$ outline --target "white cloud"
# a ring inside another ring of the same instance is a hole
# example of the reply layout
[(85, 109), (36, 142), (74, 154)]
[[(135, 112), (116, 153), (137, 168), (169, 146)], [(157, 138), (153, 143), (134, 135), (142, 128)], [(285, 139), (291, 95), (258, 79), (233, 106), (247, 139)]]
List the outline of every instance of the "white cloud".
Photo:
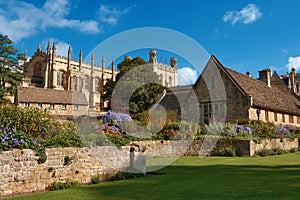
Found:
[(118, 8), (120, 7), (115, 7), (111, 5), (107, 5), (101, 4), (98, 10), (99, 14), (99, 19), (100, 17), (101, 22), (106, 23), (111, 25), (115, 25), (119, 22), (118, 21), (122, 15), (126, 14), (132, 10), (135, 6), (130, 6), (124, 9)]
[(54, 41), (56, 42), (56, 55), (67, 57), (68, 55), (68, 50), (69, 46), (71, 46), (70, 44), (65, 42), (66, 41), (61, 41), (57, 39), (53, 38), (50, 38), (47, 40), (42, 41), (41, 45), (42, 49), (47, 49), (48, 41), (50, 41), (51, 49)]
[(190, 85), (195, 83), (198, 77), (198, 75), (197, 70), (192, 69), (188, 67), (183, 67), (178, 70), (178, 77), (179, 85)]
[(98, 22), (94, 20), (87, 20), (67, 19), (71, 9), (70, 4), (68, 0), (47, 0), (43, 6), (44, 7), (39, 8), (32, 4), (19, 0), (11, 0), (9, 1), (0, 1), (0, 33), (7, 35), (15, 42), (20, 40), (31, 36), (35, 34), (39, 31), (43, 29), (50, 28), (70, 28), (86, 33), (98, 33), (102, 30), (100, 30)]
[(288, 62), (289, 63), (285, 66), (289, 69), (290, 69), (294, 67), (297, 71), (298, 70), (300, 69), (300, 56), (296, 57), (289, 57)]
[(249, 4), (246, 6), (238, 11), (232, 10), (234, 11), (227, 11), (223, 17), (223, 21), (227, 22), (231, 22), (232, 25), (237, 24), (235, 23), (241, 22), (244, 24), (248, 24), (256, 21), (262, 17), (262, 14), (259, 9), (255, 4)]

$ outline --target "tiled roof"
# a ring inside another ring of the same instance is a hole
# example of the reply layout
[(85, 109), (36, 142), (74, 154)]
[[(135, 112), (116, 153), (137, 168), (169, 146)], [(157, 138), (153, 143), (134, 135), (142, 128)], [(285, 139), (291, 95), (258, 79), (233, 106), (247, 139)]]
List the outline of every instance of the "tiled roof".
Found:
[(183, 105), (186, 101), (189, 95), (193, 88), (191, 87), (193, 86), (178, 86), (176, 87), (172, 87), (168, 88), (165, 94), (163, 94), (158, 103), (158, 104), (162, 106), (167, 110), (176, 110), (180, 113)]
[(297, 97), (296, 97), (286, 88), (282, 87), (278, 79), (274, 80), (274, 75), (273, 78), (273, 86), (271, 81), (271, 87), (268, 87), (264, 82), (240, 73), (228, 68), (223, 66), (213, 55), (212, 57), (220, 68), (222, 68), (227, 75), (234, 81), (235, 81), (242, 91), (243, 91), (247, 94), (252, 96), (253, 102), (253, 106), (261, 108), (268, 109), (275, 111), (293, 114), (300, 115), (300, 102)]
[(17, 94), (17, 99), (18, 103), (23, 103), (27, 102), (32, 103), (46, 103), (67, 104), (73, 104), (84, 105), (88, 105), (88, 102), (85, 96), (85, 94), (79, 92), (63, 90), (58, 90), (46, 88), (38, 88), (22, 87), (18, 87)]

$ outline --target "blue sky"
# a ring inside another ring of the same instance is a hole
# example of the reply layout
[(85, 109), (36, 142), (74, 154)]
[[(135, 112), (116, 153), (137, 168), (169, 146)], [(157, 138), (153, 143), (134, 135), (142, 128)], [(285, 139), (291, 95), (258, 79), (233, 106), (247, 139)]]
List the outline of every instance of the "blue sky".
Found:
[[(283, 1), (279, 0), (257, 1), (191, 0), (187, 1), (179, 0), (166, 0), (162, 1), (156, 0), (147, 1), (143, 0), (100, 0), (94, 1), (72, 0), (0, 0), (0, 33), (7, 35), (15, 42), (15, 46), (22, 52), (26, 49), (30, 57), (36, 49), (39, 42), (44, 50), (48, 40), (57, 41), (58, 54), (66, 54), (68, 46), (71, 45), (74, 59), (78, 58), (80, 47), (85, 55), (90, 53), (98, 44), (115, 35), (131, 29), (146, 27), (159, 27), (177, 31), (191, 38), (200, 44), (206, 50), (209, 55), (214, 54), (220, 61), (224, 65), (242, 73), (249, 71), (256, 77), (259, 70), (269, 67), (281, 74), (285, 74), (292, 65), (300, 72), (300, 29), (299, 25), (300, 13), (300, 1), (294, 0)], [(193, 68), (189, 62), (181, 58), (177, 61), (183, 75), (187, 78), (181, 84), (189, 84), (194, 82), (199, 72)], [(138, 55), (148, 61), (148, 50), (144, 49), (131, 54)], [(169, 59), (170, 53), (158, 51), (158, 58)], [(178, 40), (178, 46), (182, 45)]]

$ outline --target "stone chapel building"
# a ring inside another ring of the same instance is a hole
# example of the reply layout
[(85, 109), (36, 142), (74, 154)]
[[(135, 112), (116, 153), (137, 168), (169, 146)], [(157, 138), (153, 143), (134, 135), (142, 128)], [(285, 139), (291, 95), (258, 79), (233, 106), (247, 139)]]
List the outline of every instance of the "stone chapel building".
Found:
[[(99, 116), (107, 109), (107, 102), (103, 102), (101, 97), (104, 93), (104, 86), (107, 80), (111, 79), (115, 80), (116, 76), (119, 71), (115, 69), (114, 60), (112, 60), (110, 69), (105, 67), (105, 61), (103, 56), (101, 66), (94, 63), (94, 53), (92, 53), (90, 64), (83, 62), (82, 50), (80, 49), (79, 60), (73, 60), (70, 46), (67, 58), (56, 54), (56, 43), (54, 42), (51, 50), (50, 43), (48, 41), (47, 51), (43, 51), (39, 45), (36, 51), (28, 62), (25, 62), (25, 77), (21, 86), (17, 90), (17, 94), (15, 98), (15, 104), (22, 107), (35, 107), (49, 110), (51, 114), (61, 119), (71, 119), (80, 115), (92, 115)], [(167, 86), (174, 86), (178, 85), (178, 77), (177, 62), (176, 58), (171, 58), (170, 63), (171, 66), (157, 62), (155, 49), (149, 52), (149, 63), (152, 64), (153, 69), (159, 76), (162, 85)]]

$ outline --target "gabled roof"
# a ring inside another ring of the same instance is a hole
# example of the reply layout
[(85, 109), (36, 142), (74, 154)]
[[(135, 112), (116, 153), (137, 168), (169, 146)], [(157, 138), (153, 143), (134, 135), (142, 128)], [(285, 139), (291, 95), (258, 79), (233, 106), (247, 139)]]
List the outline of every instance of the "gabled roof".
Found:
[(212, 58), (216, 63), (219, 68), (236, 84), (238, 88), (245, 92), (247, 95), (251, 95), (253, 100), (253, 106), (255, 107), (267, 109), (275, 111), (293, 114), (300, 115), (300, 101), (293, 95), (291, 93), (287, 88), (281, 87), (281, 84), (278, 79), (274, 75), (273, 83), (277, 81), (277, 84), (274, 84), (269, 87), (263, 82), (254, 78), (250, 77), (223, 66), (217, 59), (216, 57), (212, 56)]
[(175, 110), (180, 112), (182, 108), (180, 108), (184, 105), (180, 105), (184, 102), (186, 102), (189, 95), (192, 90), (193, 90), (192, 86), (188, 85), (184, 86), (180, 86), (167, 88), (159, 99), (157, 103), (153, 106), (160, 104), (159, 105), (163, 106), (166, 110)]
[(86, 98), (85, 94), (79, 92), (73, 91), (62, 90), (58, 90), (47, 88), (38, 88), (22, 87), (18, 87), (17, 94), (17, 102), (20, 103), (27, 103), (25, 102), (34, 103), (44, 103), (65, 104), (73, 104), (84, 105), (88, 105), (88, 102)]

